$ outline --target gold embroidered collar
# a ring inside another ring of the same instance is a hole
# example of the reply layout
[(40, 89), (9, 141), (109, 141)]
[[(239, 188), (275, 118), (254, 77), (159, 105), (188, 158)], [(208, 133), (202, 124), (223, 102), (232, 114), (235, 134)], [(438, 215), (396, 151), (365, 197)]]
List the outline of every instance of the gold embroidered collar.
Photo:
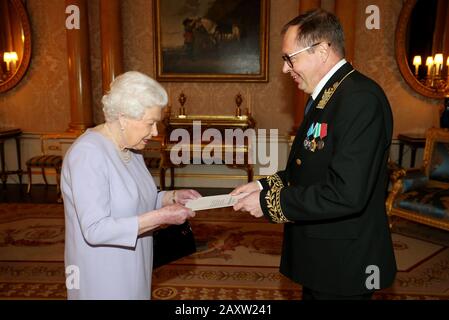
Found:
[(321, 99), (317, 105), (316, 108), (320, 109), (324, 109), (328, 102), (339, 86), (349, 75), (355, 71), (355, 69), (353, 69), (345, 75), (342, 79), (342, 80), (335, 82), (332, 86), (325, 90)]

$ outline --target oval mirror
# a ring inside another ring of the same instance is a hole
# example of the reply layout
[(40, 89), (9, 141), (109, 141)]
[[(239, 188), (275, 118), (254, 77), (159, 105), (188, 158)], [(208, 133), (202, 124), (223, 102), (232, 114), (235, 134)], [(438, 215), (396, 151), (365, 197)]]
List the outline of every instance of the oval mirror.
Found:
[(25, 74), (29, 66), (31, 54), (31, 35), (30, 26), (26, 10), (21, 0), (0, 0), (0, 92), (4, 92), (12, 88), (18, 84)]
[(395, 47), (396, 55), (396, 59), (401, 73), (407, 83), (417, 92), (427, 97), (441, 99), (449, 95), (449, 18), (449, 1), (445, 0), (405, 0), (400, 14), (396, 31)]

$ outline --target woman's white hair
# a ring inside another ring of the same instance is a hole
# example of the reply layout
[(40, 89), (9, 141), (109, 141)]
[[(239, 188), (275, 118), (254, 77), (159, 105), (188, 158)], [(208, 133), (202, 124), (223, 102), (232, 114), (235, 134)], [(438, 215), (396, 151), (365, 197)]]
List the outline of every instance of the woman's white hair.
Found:
[(104, 114), (107, 122), (117, 120), (120, 114), (138, 120), (142, 118), (146, 108), (157, 107), (162, 108), (168, 103), (168, 97), (166, 91), (157, 81), (137, 71), (129, 71), (117, 77), (111, 84), (109, 92), (103, 96), (102, 101)]

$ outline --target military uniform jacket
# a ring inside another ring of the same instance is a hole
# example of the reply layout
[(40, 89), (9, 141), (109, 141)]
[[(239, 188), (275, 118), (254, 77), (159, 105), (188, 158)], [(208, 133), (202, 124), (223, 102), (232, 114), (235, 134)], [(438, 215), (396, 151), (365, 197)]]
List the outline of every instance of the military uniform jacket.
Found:
[(339, 295), (356, 295), (392, 285), (396, 271), (396, 266), (385, 206), (385, 198), (387, 182), (387, 166), (393, 126), (391, 108), (383, 91), (375, 82), (353, 69), (347, 62), (331, 77), (317, 97), (299, 128), (292, 146), (285, 170), (261, 180), (263, 188), (260, 194), (260, 203), (265, 217), (274, 223), (285, 223), (280, 272), (295, 281), (314, 290)]

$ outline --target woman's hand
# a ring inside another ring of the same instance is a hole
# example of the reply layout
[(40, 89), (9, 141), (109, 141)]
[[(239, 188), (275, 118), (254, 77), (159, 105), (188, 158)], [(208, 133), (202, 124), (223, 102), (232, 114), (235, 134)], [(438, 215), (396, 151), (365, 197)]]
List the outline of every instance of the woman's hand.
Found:
[(141, 234), (160, 227), (163, 225), (173, 225), (171, 224), (179, 225), (185, 222), (186, 220), (195, 216), (195, 212), (179, 204), (173, 204), (165, 206), (160, 209), (148, 212), (139, 216), (138, 217), (138, 225), (139, 229), (138, 233)]
[(189, 200), (193, 200), (202, 197), (202, 195), (195, 190), (191, 189), (184, 189), (182, 190), (176, 190), (175, 193), (174, 198), (176, 203), (183, 205), (185, 205)]
[(167, 191), (164, 196), (163, 201), (163, 206), (165, 206), (177, 203), (178, 204), (185, 205), (189, 200), (193, 200), (202, 197), (200, 193), (199, 194), (196, 190), (190, 189), (181, 189), (183, 190), (179, 190)]
[(179, 225), (183, 224), (186, 220), (195, 216), (195, 212), (179, 204), (172, 204), (174, 205), (169, 205), (157, 210), (160, 215), (162, 220), (162, 224), (173, 225), (171, 224)]

